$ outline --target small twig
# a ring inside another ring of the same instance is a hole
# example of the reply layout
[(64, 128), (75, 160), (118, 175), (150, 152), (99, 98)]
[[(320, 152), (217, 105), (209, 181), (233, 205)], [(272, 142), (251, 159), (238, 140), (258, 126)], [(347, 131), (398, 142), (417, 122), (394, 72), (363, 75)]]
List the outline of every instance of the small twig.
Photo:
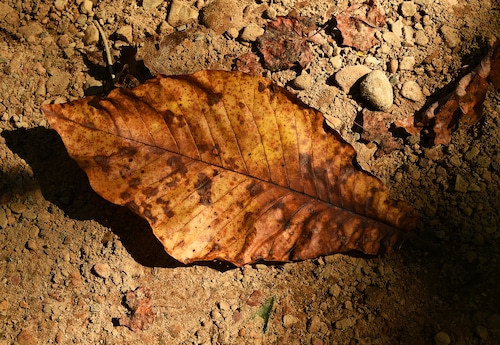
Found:
[(113, 64), (111, 55), (108, 42), (105, 34), (100, 24), (99, 24), (97, 20), (93, 20), (94, 24), (97, 28), (99, 32), (104, 46), (106, 58), (106, 61), (111, 78), (112, 82), (115, 78), (115, 75), (113, 71)]

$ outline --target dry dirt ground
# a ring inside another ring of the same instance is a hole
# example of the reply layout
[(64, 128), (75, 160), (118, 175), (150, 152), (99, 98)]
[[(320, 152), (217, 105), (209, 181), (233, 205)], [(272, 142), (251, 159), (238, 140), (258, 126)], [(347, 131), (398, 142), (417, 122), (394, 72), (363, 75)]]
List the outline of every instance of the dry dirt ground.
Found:
[[(220, 263), (184, 266), (169, 257), (151, 233), (147, 223), (127, 210), (104, 201), (91, 190), (84, 174), (68, 156), (58, 135), (50, 128), (39, 107), (45, 102), (62, 102), (92, 94), (103, 94), (109, 87), (109, 75), (102, 58), (103, 46), (92, 20), (98, 20), (110, 44), (113, 60), (131, 58), (130, 49), (137, 47), (139, 54), (147, 41), (178, 32), (157, 59), (160, 73), (179, 74), (207, 68), (232, 70), (238, 55), (257, 50), (251, 38), (241, 39), (243, 29), (260, 27), (272, 17), (294, 12), (310, 18), (319, 27), (355, 1), (328, 0), (223, 1), (85, 0), (1, 0), (0, 15), (0, 344), (446, 344), (500, 344), (500, 93), (490, 87), (481, 121), (471, 128), (459, 128), (449, 146), (432, 147), (410, 137), (399, 139), (404, 148), (379, 156), (373, 143), (362, 143), (352, 125), (365, 104), (355, 91), (347, 95), (335, 81), (335, 73), (349, 66), (361, 65), (384, 71), (393, 85), (395, 101), (389, 113), (400, 119), (422, 109), (426, 102), (437, 100), (459, 78), (476, 66), (500, 33), (500, 3), (496, 0), (380, 0), (388, 22), (377, 35), (382, 41), (364, 54), (343, 45), (333, 25), (327, 27), (310, 43), (314, 57), (305, 69), (294, 68), (278, 72), (263, 70), (262, 74), (292, 91), (306, 103), (329, 116), (337, 130), (358, 149), (360, 165), (385, 181), (394, 197), (411, 203), (421, 216), (420, 226), (397, 253), (385, 257), (369, 258), (339, 254), (308, 261), (278, 265), (257, 264), (237, 269)], [(147, 329), (134, 331), (119, 322), (132, 313), (133, 301), (126, 301), (126, 293), (140, 287), (150, 289), (153, 320)], [(425, 97), (414, 102), (402, 96), (401, 87), (408, 80), (417, 82)], [(269, 316), (265, 324), (266, 305)], [(306, 77), (295, 80), (302, 72)]]

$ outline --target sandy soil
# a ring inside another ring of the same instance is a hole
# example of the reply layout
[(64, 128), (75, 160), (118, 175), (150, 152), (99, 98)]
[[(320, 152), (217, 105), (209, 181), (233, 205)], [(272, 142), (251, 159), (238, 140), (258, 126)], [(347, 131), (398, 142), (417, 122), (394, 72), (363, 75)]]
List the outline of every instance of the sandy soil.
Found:
[[(93, 94), (104, 94), (110, 87), (108, 70), (102, 57), (103, 47), (92, 20), (99, 21), (110, 44), (116, 74), (131, 57), (131, 48), (137, 48), (139, 60), (151, 43), (176, 32), (158, 54), (149, 53), (156, 63), (151, 73), (181, 74), (207, 68), (232, 70), (239, 55), (256, 50), (252, 37), (241, 39), (243, 31), (261, 27), (275, 15), (285, 15), (294, 11), (320, 27), (351, 4), (346, 0), (275, 1), (271, 4), (252, 0), (224, 1), (134, 1), (3, 0), (0, 4), (0, 344), (430, 344), (500, 344), (500, 335), (500, 151), (500, 93), (490, 86), (482, 120), (471, 128), (459, 128), (449, 146), (430, 146), (410, 137), (398, 139), (403, 148), (380, 156), (374, 143), (361, 142), (353, 123), (366, 105), (356, 90), (347, 94), (335, 81), (335, 73), (347, 67), (361, 65), (384, 71), (393, 85), (395, 101), (389, 112), (396, 118), (408, 117), (444, 95), (457, 80), (478, 64), (500, 33), (500, 5), (497, 0), (379, 1), (385, 11), (387, 23), (377, 35), (382, 41), (364, 54), (343, 45), (334, 25), (330, 25), (311, 40), (312, 60), (306, 67), (273, 72), (264, 68), (261, 74), (290, 90), (306, 103), (324, 112), (339, 132), (358, 150), (360, 165), (386, 182), (394, 197), (409, 202), (421, 215), (420, 225), (397, 253), (386, 257), (369, 258), (339, 254), (301, 262), (278, 265), (257, 264), (236, 269), (222, 263), (183, 266), (168, 256), (152, 234), (147, 223), (126, 209), (108, 203), (92, 191), (84, 174), (68, 156), (58, 135), (50, 128), (39, 107), (45, 102), (62, 102)], [(134, 306), (148, 296), (152, 297), (144, 331), (119, 325), (134, 318)], [(402, 97), (402, 85), (415, 80), (425, 97), (415, 101)], [(140, 64), (134, 67), (140, 80), (148, 72)], [(262, 316), (269, 310), (267, 327)]]

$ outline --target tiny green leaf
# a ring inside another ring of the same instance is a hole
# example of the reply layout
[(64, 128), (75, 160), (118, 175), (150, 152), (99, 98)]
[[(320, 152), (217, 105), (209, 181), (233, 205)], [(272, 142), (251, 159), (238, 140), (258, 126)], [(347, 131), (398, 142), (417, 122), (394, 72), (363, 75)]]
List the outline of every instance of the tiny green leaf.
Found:
[(264, 321), (263, 330), (264, 333), (266, 333), (270, 316), (272, 312), (275, 299), (275, 296), (269, 298), (256, 312), (252, 317), (252, 319), (256, 316), (257, 316), (261, 317)]

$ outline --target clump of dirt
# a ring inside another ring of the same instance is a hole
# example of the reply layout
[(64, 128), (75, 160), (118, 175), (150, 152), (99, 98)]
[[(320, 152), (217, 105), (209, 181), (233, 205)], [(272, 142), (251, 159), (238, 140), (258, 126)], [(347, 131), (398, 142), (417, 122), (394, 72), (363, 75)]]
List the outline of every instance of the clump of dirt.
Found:
[[(0, 345), (57, 343), (250, 344), (498, 344), (500, 340), (499, 268), (500, 264), (499, 194), (500, 188), (500, 94), (490, 85), (480, 122), (470, 128), (460, 127), (452, 136), (450, 145), (432, 145), (412, 135), (395, 136), (399, 148), (387, 154), (377, 153), (379, 143), (361, 139), (357, 118), (370, 105), (360, 97), (357, 79), (347, 90), (335, 82), (336, 73), (357, 65), (384, 72), (393, 87), (393, 105), (385, 112), (400, 120), (420, 112), (455, 87), (454, 83), (476, 66), (500, 34), (499, 2), (471, 0), (413, 1), (378, 0), (387, 22), (373, 34), (379, 43), (362, 52), (345, 45), (333, 18), (349, 8), (351, 1), (282, 0), (269, 3), (249, 0), (232, 2), (233, 14), (224, 9), (228, 1), (86, 0), (4, 1), (0, 7)], [(380, 259), (338, 255), (283, 265), (253, 265), (236, 269), (223, 264), (183, 266), (167, 256), (145, 222), (123, 208), (109, 204), (93, 193), (83, 172), (69, 158), (61, 142), (39, 110), (44, 102), (63, 102), (92, 94), (105, 94), (113, 85), (106, 62), (99, 26), (109, 41), (114, 75), (127, 68), (143, 80), (149, 73), (183, 74), (206, 68), (232, 70), (241, 55), (252, 53), (263, 63), (255, 41), (270, 20), (291, 14), (295, 18), (309, 18), (316, 28), (307, 39), (312, 55), (310, 63), (275, 72), (251, 67), (287, 89), (306, 103), (322, 111), (335, 129), (358, 150), (358, 163), (388, 184), (394, 198), (409, 201), (422, 216), (418, 231), (411, 235), (398, 253)], [(131, 313), (123, 302), (127, 292), (146, 287), (154, 296), (147, 330), (121, 328), (116, 321)], [(156, 54), (154, 69), (143, 66), (148, 51)], [(271, 308), (261, 317), (263, 307), (272, 299)], [(162, 48), (162, 39), (175, 37)]]

